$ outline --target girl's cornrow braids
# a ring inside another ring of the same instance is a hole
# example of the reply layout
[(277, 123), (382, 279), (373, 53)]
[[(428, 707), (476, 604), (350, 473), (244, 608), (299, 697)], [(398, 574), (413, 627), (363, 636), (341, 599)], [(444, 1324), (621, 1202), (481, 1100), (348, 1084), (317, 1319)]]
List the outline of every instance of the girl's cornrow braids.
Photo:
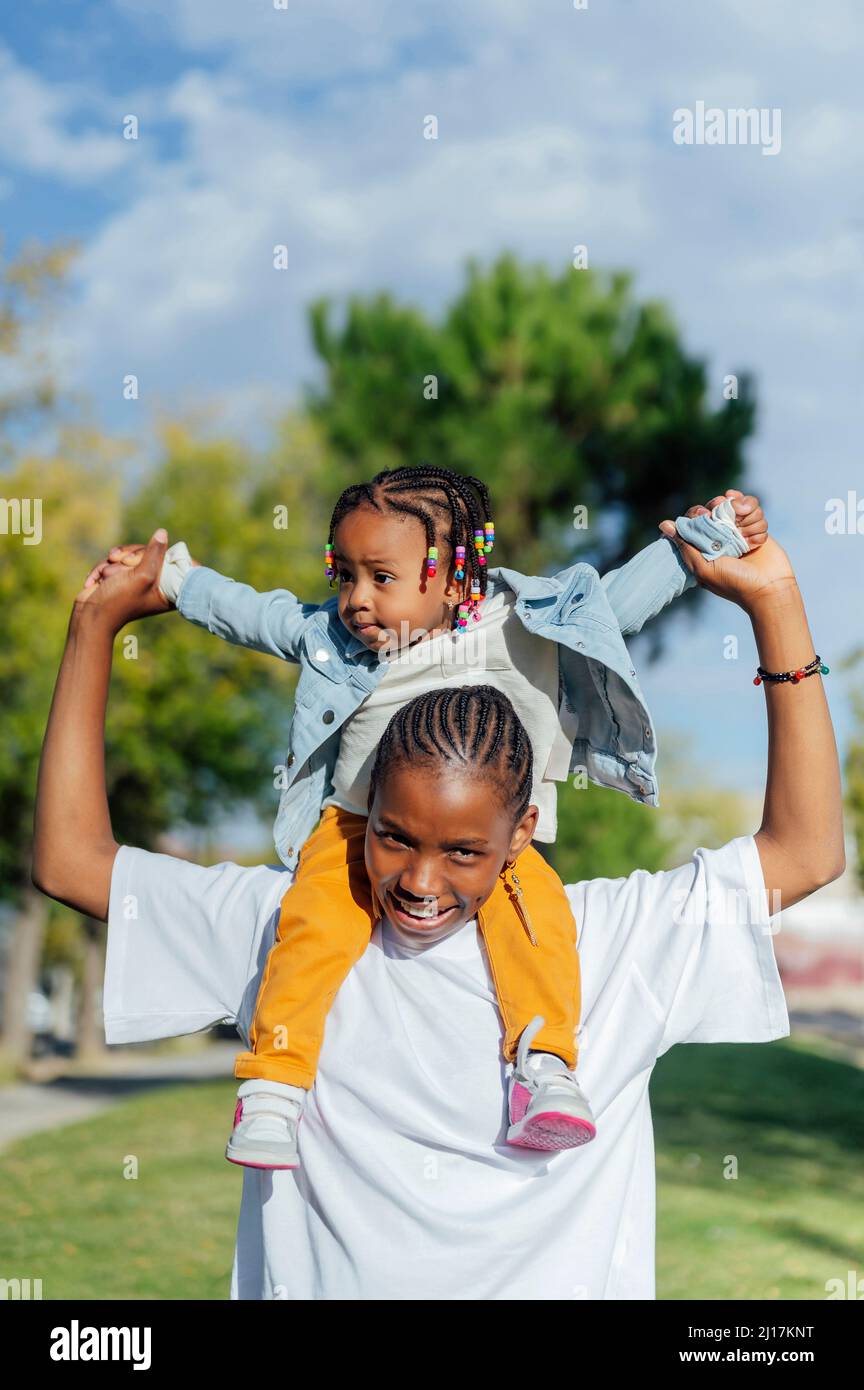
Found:
[[(480, 479), (455, 473), (441, 466), (422, 464), (381, 471), (369, 483), (353, 485), (343, 491), (334, 509), (325, 550), (325, 570), (331, 585), (335, 576), (332, 551), (335, 528), (345, 515), (363, 503), (368, 503), (380, 511), (382, 502), (393, 512), (414, 515), (424, 526), (427, 545), (427, 572), (434, 575), (437, 565), (437, 541), (439, 519), (432, 510), (449, 515), (450, 524), (446, 535), (454, 558), (460, 546), (464, 552), (457, 560), (463, 572), (467, 563), (470, 598), (459, 607), (458, 626), (464, 630), (469, 610), (475, 611), (487, 587), (487, 568), (484, 555), (495, 545), (489, 490)], [(412, 493), (414, 505), (399, 495)], [(434, 493), (444, 493), (443, 501)]]
[[(488, 490), (481, 480), (469, 475), (460, 475), (442, 466), (424, 464), (417, 466), (383, 471), (373, 480), (386, 485), (387, 491), (427, 491), (439, 488), (447, 496), (452, 518), (450, 544), (454, 554), (456, 545), (464, 545), (470, 557), (471, 594), (483, 595), (486, 591), (486, 576), (485, 553), (491, 550), (494, 540), (494, 528), (491, 515), (491, 504)], [(478, 546), (478, 536), (483, 542)], [(467, 512), (467, 528), (465, 518)]]
[[(453, 485), (450, 479), (430, 479), (426, 470), (419, 468), (387, 471), (377, 476), (376, 480), (382, 488), (385, 500), (392, 510), (399, 512), (409, 511), (418, 516), (418, 512), (409, 503), (397, 500), (398, 494), (414, 493), (420, 514), (426, 521), (427, 544), (430, 548), (435, 545), (436, 521), (428, 509), (435, 508), (449, 516), (450, 525), (447, 531), (447, 538), (451, 551), (455, 555), (457, 545), (464, 545), (467, 551), (467, 529), (460, 503), (467, 501), (458, 488)], [(445, 498), (444, 502), (433, 496), (427, 495), (431, 492), (442, 492)], [(425, 492), (426, 496), (416, 496)]]
[(462, 766), (476, 769), (479, 775), (493, 775), (518, 821), (528, 808), (533, 784), (533, 756), (530, 740), (509, 699), (494, 687), (479, 685), (431, 691), (409, 702), (392, 717), (379, 744), (370, 777), (368, 808), (372, 807), (377, 787), (388, 770), (397, 765), (436, 760), (444, 764), (458, 761)]

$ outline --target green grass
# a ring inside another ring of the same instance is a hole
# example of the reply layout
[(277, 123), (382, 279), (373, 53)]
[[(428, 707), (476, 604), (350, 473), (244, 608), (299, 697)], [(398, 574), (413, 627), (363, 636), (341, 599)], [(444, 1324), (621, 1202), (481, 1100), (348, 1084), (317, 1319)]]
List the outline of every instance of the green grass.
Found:
[[(19, 1141), (0, 1157), (0, 1276), (43, 1279), (43, 1299), (227, 1299), (242, 1176), (224, 1157), (237, 1083), (220, 1081), (156, 1089), (137, 1099), (121, 1103), (86, 1121)], [(123, 1176), (130, 1169), (129, 1156), (137, 1160), (137, 1179)]]
[[(657, 1063), (651, 1087), (657, 1157), (657, 1298), (790, 1300), (825, 1299), (827, 1279), (846, 1280), (849, 1269), (864, 1277), (864, 1071), (828, 1054), (820, 1043), (796, 1039), (761, 1045), (695, 1045), (675, 1047)], [(726, 1156), (737, 1158), (737, 1178), (723, 1177), (731, 1167)]]
[[(785, 1040), (765, 1046), (692, 1046), (675, 1048), (658, 1063), (651, 1086), (658, 1174), (657, 1296), (661, 1299), (824, 1299), (826, 1280), (864, 1272), (864, 1072), (826, 1052), (818, 1043)], [(231, 1080), (159, 1089), (79, 1124), (19, 1142), (0, 1159), (0, 1277), (42, 1278), (44, 1299), (227, 1299), (242, 1175), (223, 1158), (235, 1087)], [(138, 1158), (138, 1179), (123, 1178), (128, 1155)], [(738, 1178), (723, 1178), (727, 1155), (737, 1157)]]

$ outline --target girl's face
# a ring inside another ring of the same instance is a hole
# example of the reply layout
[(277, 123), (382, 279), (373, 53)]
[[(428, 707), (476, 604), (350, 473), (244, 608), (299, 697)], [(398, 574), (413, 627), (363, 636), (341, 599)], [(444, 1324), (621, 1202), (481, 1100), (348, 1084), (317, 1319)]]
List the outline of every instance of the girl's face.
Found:
[(397, 765), (379, 783), (368, 820), (365, 844), (365, 862), (372, 887), (387, 916), (401, 929), (435, 936), (450, 932), (470, 920), (492, 893), (502, 867), (530, 842), (539, 814), (533, 805), (515, 825), (495, 783), (444, 763), (437, 769), (421, 763), (413, 767)]
[(426, 547), (424, 527), (416, 517), (375, 510), (363, 504), (342, 519), (334, 532), (333, 559), (338, 587), (338, 613), (344, 625), (370, 649), (388, 653), (452, 627), (453, 612), (447, 605), (449, 599), (455, 606), (462, 598), (465, 585), (452, 580), (447, 544), (439, 545), (438, 573), (432, 578), (426, 577)]

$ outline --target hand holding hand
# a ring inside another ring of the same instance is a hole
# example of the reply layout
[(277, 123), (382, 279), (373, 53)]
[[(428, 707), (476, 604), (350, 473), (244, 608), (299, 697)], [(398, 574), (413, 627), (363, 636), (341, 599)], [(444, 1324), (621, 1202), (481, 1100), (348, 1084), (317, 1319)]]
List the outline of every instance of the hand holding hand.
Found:
[[(768, 535), (768, 524), (763, 512), (759, 499), (753, 495), (745, 495), (738, 489), (728, 489), (725, 495), (712, 498), (706, 506), (698, 505), (689, 508), (684, 515), (689, 517), (708, 515), (719, 504), (725, 500), (731, 500), (736, 514), (736, 525), (748, 543), (751, 553), (764, 543)], [(659, 523), (659, 528), (669, 539), (674, 539), (676, 533), (674, 521), (667, 520)]]
[[(85, 580), (84, 588), (86, 589), (111, 574), (119, 572), (124, 568), (135, 568), (140, 563), (146, 547), (139, 543), (127, 543), (112, 547), (107, 557), (90, 571)], [(192, 567), (200, 567), (200, 562), (189, 557)], [(164, 592), (160, 589), (161, 597), (167, 598)], [(169, 602), (169, 607), (175, 607), (174, 602)], [(189, 555), (184, 546), (184, 553)]]
[(669, 537), (678, 547), (683, 561), (701, 586), (722, 597), (726, 598), (752, 613), (762, 600), (775, 596), (784, 589), (797, 588), (797, 581), (788, 555), (772, 537), (766, 535), (757, 548), (741, 558), (721, 556), (711, 562), (696, 548), (675, 534)]
[[(173, 607), (159, 590), (158, 581), (169, 540), (165, 529), (160, 527), (146, 545), (116, 547), (109, 554), (109, 558), (91, 571), (75, 599), (75, 612), (103, 617), (116, 633), (126, 624), (138, 618), (168, 611)], [(120, 551), (122, 557), (112, 561), (111, 556)]]

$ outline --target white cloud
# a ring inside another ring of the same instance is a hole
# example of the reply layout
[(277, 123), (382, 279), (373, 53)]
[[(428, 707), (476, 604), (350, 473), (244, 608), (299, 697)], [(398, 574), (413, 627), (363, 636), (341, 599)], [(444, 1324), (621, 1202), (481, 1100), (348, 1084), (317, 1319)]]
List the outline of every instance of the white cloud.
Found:
[(90, 107), (88, 92), (74, 82), (62, 83), (50, 82), (20, 64), (8, 48), (0, 45), (0, 156), (12, 167), (43, 175), (50, 175), (65, 183), (83, 185), (97, 182), (123, 165), (129, 156), (129, 143), (122, 138), (120, 124), (122, 113), (118, 111), (114, 130), (108, 135), (101, 120), (93, 131), (72, 135), (64, 127), (75, 112)]

